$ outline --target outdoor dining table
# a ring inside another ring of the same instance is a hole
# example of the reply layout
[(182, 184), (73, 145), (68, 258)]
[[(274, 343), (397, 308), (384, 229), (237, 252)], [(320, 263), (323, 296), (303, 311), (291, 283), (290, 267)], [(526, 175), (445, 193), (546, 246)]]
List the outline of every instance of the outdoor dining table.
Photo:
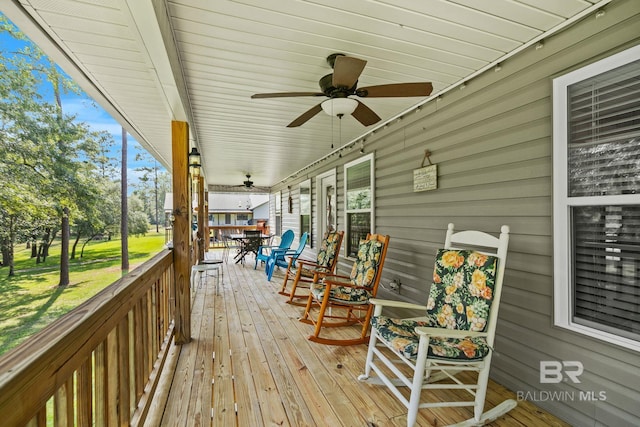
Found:
[[(248, 236), (244, 234), (240, 233), (230, 234), (225, 237), (239, 242), (239, 249), (238, 253), (234, 257), (236, 264), (242, 262), (247, 254), (252, 251), (247, 248), (246, 244), (248, 240)], [(270, 239), (273, 235), (261, 234), (260, 237), (263, 243), (266, 240)]]

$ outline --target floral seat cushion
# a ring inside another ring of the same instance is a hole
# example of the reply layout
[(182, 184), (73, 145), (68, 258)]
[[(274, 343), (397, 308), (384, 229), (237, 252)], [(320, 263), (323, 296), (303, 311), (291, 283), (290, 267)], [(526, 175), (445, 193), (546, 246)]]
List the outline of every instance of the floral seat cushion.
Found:
[[(380, 337), (389, 344), (391, 348), (409, 359), (416, 359), (418, 350), (419, 335), (415, 333), (415, 327), (429, 326), (429, 322), (404, 319), (395, 319), (384, 316), (379, 316), (372, 319), (372, 325), (378, 332)], [(489, 351), (489, 347), (484, 337), (465, 338), (461, 339), (429, 336), (428, 354), (430, 358), (466, 360), (479, 360), (485, 357)]]
[[(333, 285), (330, 290), (331, 294), (329, 298), (333, 301), (345, 304), (366, 304), (372, 296), (372, 287), (374, 283), (383, 247), (382, 243), (375, 240), (371, 240), (360, 243), (357, 259), (353, 266), (348, 283), (363, 288), (356, 288), (345, 286)], [(312, 285), (311, 290), (315, 298), (319, 300), (323, 299), (326, 286), (321, 283)]]
[[(441, 249), (437, 253), (432, 283), (427, 304), (426, 320), (422, 321), (393, 319), (382, 316), (372, 319), (372, 324), (387, 342), (400, 353), (409, 358), (416, 358), (419, 337), (414, 330), (416, 326), (421, 326), (472, 331), (485, 331), (493, 297), (496, 275), (498, 258), (474, 251)], [(485, 338), (457, 338), (430, 337), (429, 348), (429, 355), (436, 358), (461, 359), (471, 360), (483, 358), (489, 350)]]
[(330, 272), (328, 268), (324, 267), (316, 268), (311, 269), (306, 267), (301, 267), (301, 276), (307, 277), (309, 278), (313, 278), (316, 273), (328, 273)]

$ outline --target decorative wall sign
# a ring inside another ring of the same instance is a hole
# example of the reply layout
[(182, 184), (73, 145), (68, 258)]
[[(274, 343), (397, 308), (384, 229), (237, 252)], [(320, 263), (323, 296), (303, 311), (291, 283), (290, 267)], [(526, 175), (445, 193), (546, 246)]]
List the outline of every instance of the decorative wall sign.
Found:
[[(421, 168), (413, 170), (413, 191), (416, 192), (431, 190), (437, 189), (437, 165), (432, 164), (429, 157), (431, 153), (427, 150), (425, 150), (425, 154), (422, 163)], [(424, 163), (425, 159), (429, 161), (429, 166), (424, 167)]]

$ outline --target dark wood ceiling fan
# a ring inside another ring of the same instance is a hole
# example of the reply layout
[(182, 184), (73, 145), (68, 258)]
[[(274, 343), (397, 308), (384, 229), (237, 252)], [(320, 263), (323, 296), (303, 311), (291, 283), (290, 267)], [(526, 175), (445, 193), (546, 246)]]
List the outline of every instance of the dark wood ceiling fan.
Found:
[(251, 174), (247, 173), (246, 176), (246, 180), (242, 182), (244, 183), (240, 185), (231, 186), (237, 188), (240, 188), (244, 192), (248, 192), (265, 193), (270, 191), (269, 187), (265, 187), (255, 186), (253, 181), (251, 179)]
[(335, 115), (340, 118), (345, 114), (350, 114), (364, 126), (368, 126), (378, 122), (382, 119), (372, 110), (356, 98), (409, 97), (430, 95), (433, 89), (432, 84), (428, 82), (402, 83), (379, 85), (358, 88), (357, 83), (367, 61), (353, 57), (349, 57), (339, 53), (335, 53), (328, 56), (327, 61), (334, 71), (321, 78), (319, 82), (321, 92), (293, 92), (253, 94), (251, 99), (290, 97), (323, 96), (335, 101), (327, 103), (328, 99), (316, 105), (302, 114), (290, 123), (287, 127), (296, 127), (305, 123), (324, 109), (328, 114)]

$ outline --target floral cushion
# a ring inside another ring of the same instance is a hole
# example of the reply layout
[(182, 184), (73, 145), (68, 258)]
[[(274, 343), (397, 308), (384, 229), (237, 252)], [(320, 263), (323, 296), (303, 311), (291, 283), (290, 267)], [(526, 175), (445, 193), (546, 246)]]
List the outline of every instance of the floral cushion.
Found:
[(317, 255), (317, 264), (327, 267), (331, 266), (336, 256), (337, 246), (340, 237), (339, 233), (335, 232), (329, 232), (323, 240), (320, 248)]
[[(401, 354), (408, 358), (416, 358), (419, 337), (414, 330), (416, 326), (421, 326), (473, 331), (485, 331), (493, 297), (498, 258), (494, 256), (485, 255), (475, 251), (440, 249), (437, 254), (432, 283), (427, 304), (426, 321), (402, 319), (393, 319), (382, 316), (372, 319), (372, 324), (379, 332), (380, 336)], [(433, 357), (471, 360), (483, 358), (489, 350), (485, 338), (456, 338), (430, 337), (429, 346), (429, 355)]]
[[(377, 330), (380, 337), (389, 344), (391, 348), (409, 359), (416, 359), (418, 350), (419, 335), (415, 333), (415, 327), (429, 326), (429, 322), (404, 319), (394, 319), (384, 316), (379, 316), (372, 319), (372, 326)], [(429, 342), (428, 353), (429, 357), (439, 359), (479, 360), (485, 357), (490, 349), (484, 337), (465, 338), (461, 339), (429, 336)]]
[(318, 252), (316, 260), (316, 264), (323, 267), (312, 267), (306, 266), (298, 267), (293, 263), (290, 269), (291, 275), (294, 276), (297, 274), (297, 269), (301, 268), (300, 274), (302, 278), (314, 278), (316, 273), (331, 273), (330, 269), (336, 256), (337, 246), (340, 236), (338, 232), (329, 232), (322, 241), (321, 246)]
[[(330, 299), (338, 302), (352, 304), (365, 304), (373, 296), (371, 287), (373, 286), (378, 268), (383, 247), (382, 243), (375, 240), (361, 242), (358, 252), (358, 257), (352, 269), (350, 276), (349, 283), (353, 285), (366, 287), (357, 289), (351, 287), (332, 285)], [(312, 292), (316, 298), (320, 300), (324, 297), (325, 287), (322, 283), (312, 285)]]
[(353, 284), (360, 286), (371, 287), (374, 281), (382, 252), (383, 244), (376, 240), (368, 240), (360, 243), (357, 255), (357, 259), (352, 268), (350, 279)]
[(485, 255), (475, 251), (440, 249), (437, 254), (432, 283), (427, 304), (427, 317), (430, 322), (430, 326), (473, 331), (484, 331), (492, 302), (496, 276), (498, 257)]

